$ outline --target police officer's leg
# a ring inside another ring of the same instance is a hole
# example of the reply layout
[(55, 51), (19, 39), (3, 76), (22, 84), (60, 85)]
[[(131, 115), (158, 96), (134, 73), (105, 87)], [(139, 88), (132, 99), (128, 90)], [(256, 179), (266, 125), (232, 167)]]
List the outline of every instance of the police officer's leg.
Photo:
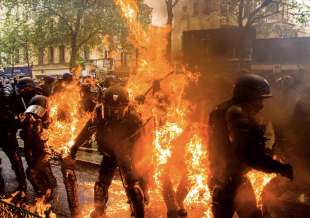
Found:
[(243, 183), (240, 186), (237, 193), (235, 200), (235, 205), (237, 213), (240, 218), (262, 218), (262, 214), (260, 210), (257, 207), (256, 199), (254, 191), (250, 181), (248, 179), (244, 179)]
[[(45, 194), (46, 200), (46, 202), (48, 202), (52, 200), (54, 191), (57, 185), (57, 181), (55, 177), (52, 172), (51, 166), (49, 161), (45, 162), (42, 168), (43, 169), (40, 169), (41, 172), (44, 177), (45, 182), (46, 186), (47, 189)], [(69, 206), (70, 208), (70, 205)]]
[(120, 162), (119, 161), (120, 174), (121, 174), (125, 190), (131, 206), (132, 212), (132, 217), (139, 218), (144, 218), (144, 193), (140, 185), (139, 180), (135, 174), (133, 168), (133, 166), (131, 162), (128, 158), (123, 158), (125, 159)]
[(210, 180), (209, 185), (212, 195), (212, 210), (214, 218), (232, 218), (235, 211), (234, 205), (234, 201), (237, 190), (239, 186), (239, 184), (237, 183), (229, 182), (226, 184), (217, 183), (217, 182)]
[(41, 197), (45, 194), (46, 190), (46, 186), (44, 178), (43, 178), (41, 173), (36, 169), (31, 167), (28, 167), (26, 171), (28, 180), (30, 181), (31, 185), (32, 185), (37, 197)]
[(103, 217), (105, 214), (106, 205), (108, 200), (108, 190), (111, 184), (117, 165), (116, 160), (112, 157), (104, 156), (100, 166), (99, 177), (98, 181), (95, 183), (94, 192), (95, 209), (93, 213), (92, 212), (92, 217)]
[(169, 170), (168, 166), (164, 169), (163, 174), (161, 179), (162, 183), (162, 189), (164, 201), (166, 205), (167, 209), (167, 217), (170, 218), (178, 217), (178, 216), (177, 212), (178, 208), (176, 200), (175, 192), (173, 188), (173, 183), (172, 185), (171, 179), (169, 174)]
[(18, 190), (23, 191), (27, 190), (26, 189), (26, 178), (22, 161), (21, 156), (18, 152), (18, 142), (14, 133), (10, 133), (8, 139), (7, 144), (3, 145), (3, 150), (6, 154), (11, 162), (12, 168), (14, 171), (16, 175), (16, 178), (18, 182), (19, 186), (18, 185)]
[(177, 188), (176, 195), (176, 200), (179, 207), (178, 214), (180, 216), (187, 216), (187, 213), (184, 206), (184, 201), (186, 197), (189, 192), (190, 188), (190, 183), (188, 179), (186, 172), (185, 174), (183, 174), (180, 182)]

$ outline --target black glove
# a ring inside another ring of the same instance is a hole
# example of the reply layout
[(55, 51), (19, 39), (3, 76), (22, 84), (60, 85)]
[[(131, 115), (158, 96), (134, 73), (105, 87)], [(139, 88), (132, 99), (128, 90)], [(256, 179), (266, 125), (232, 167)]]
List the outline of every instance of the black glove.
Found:
[(279, 171), (280, 175), (281, 175), (288, 178), (288, 179), (293, 180), (294, 177), (293, 168), (290, 164), (284, 164), (281, 166), (280, 173)]

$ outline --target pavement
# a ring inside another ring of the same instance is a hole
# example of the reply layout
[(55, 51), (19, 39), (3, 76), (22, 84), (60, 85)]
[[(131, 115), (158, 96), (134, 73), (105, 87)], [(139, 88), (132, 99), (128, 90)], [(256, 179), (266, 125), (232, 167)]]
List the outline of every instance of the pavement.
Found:
[[(92, 162), (87, 162), (81, 160), (77, 162), (77, 168), (78, 192), (81, 208), (81, 213), (82, 217), (88, 217), (88, 214), (93, 210), (93, 190), (94, 184), (97, 179), (99, 167), (96, 163), (100, 162), (100, 156), (101, 155), (83, 151), (78, 155), (82, 160), (82, 157), (92, 159)], [(109, 199), (107, 213), (107, 217), (112, 218), (130, 218), (129, 206), (127, 202), (127, 198), (123, 188), (122, 183), (117, 174), (116, 175), (109, 191)], [(58, 185), (54, 195), (54, 199), (52, 203), (52, 211), (60, 218), (69, 218), (70, 214), (68, 206), (65, 188), (62, 180), (62, 176), (60, 168), (60, 163), (56, 160), (51, 162), (53, 172), (57, 180)], [(166, 217), (166, 210), (160, 193), (156, 192), (151, 192), (151, 201), (150, 205), (146, 207), (146, 218), (162, 218)], [(5, 154), (0, 149), (0, 158), (3, 160), (1, 165), (6, 185), (6, 193), (13, 193), (17, 186), (17, 183), (9, 161)], [(203, 217), (203, 208), (194, 208), (190, 208), (189, 218), (194, 218)], [(27, 180), (27, 195), (29, 199), (34, 198), (34, 193), (31, 184)], [(27, 165), (23, 156), (23, 162), (26, 170)]]

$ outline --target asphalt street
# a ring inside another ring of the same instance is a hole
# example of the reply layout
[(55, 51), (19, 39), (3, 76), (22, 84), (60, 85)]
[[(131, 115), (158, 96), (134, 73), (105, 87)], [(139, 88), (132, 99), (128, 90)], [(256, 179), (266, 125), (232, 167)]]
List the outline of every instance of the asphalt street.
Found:
[[(87, 217), (87, 216), (93, 208), (93, 187), (98, 175), (98, 166), (92, 164), (78, 163), (77, 170), (77, 174), (79, 194), (81, 209), (81, 215)], [(109, 199), (107, 212), (107, 216), (111, 218), (125, 218), (130, 217), (129, 206), (127, 200), (121, 181), (117, 175), (116, 175), (112, 185), (109, 191)], [(54, 199), (52, 203), (52, 211), (57, 214), (57, 217), (64, 218), (70, 217), (70, 215), (66, 197), (66, 193), (61, 174), (59, 162), (55, 161), (52, 161), (52, 170), (57, 179), (58, 186), (55, 192)], [(146, 218), (162, 218), (166, 217), (166, 210), (160, 193), (151, 192), (151, 203), (146, 209)], [(5, 178), (6, 186), (6, 193), (12, 193), (17, 186), (14, 174), (8, 159), (2, 151), (0, 151), (0, 157), (2, 160), (2, 164), (3, 174)], [(202, 208), (191, 208), (189, 212), (190, 218), (195, 218), (202, 217)], [(33, 198), (33, 190), (31, 185), (27, 180), (27, 193), (30, 199)], [(26, 167), (25, 158), (23, 158), (25, 169)]]

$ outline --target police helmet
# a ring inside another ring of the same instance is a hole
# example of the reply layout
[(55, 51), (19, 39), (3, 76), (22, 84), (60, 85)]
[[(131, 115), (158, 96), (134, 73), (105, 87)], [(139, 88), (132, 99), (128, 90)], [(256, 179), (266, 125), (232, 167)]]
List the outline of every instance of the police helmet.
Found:
[(20, 90), (28, 88), (30, 88), (34, 89), (36, 87), (35, 83), (33, 79), (29, 77), (25, 77), (21, 78), (18, 82), (17, 81), (16, 88)]
[(266, 79), (261, 76), (254, 74), (248, 74), (240, 77), (237, 81), (234, 88), (233, 92), (233, 96), (234, 100), (244, 102), (251, 101), (257, 99), (269, 98), (272, 97), (270, 84), (269, 83)]
[(120, 86), (112, 86), (105, 91), (102, 99), (103, 101), (104, 113), (104, 117), (108, 118), (109, 119), (114, 119), (118, 120), (123, 119), (125, 115), (127, 110), (127, 106), (129, 105), (129, 95), (127, 91), (123, 88)]
[(68, 72), (64, 73), (62, 76), (62, 80), (67, 81), (69, 82), (73, 80), (73, 74)]
[(41, 119), (44, 116), (47, 110), (48, 103), (47, 102), (47, 98), (45, 96), (41, 95), (36, 95), (31, 99), (27, 108), (25, 112), (25, 113), (34, 114), (40, 117)]
[(44, 82), (50, 84), (55, 82), (55, 78), (51, 76), (47, 76), (43, 78)]
[(116, 107), (123, 107), (128, 105), (129, 103), (129, 95), (128, 93), (123, 87), (119, 86), (112, 86), (106, 90), (103, 96), (103, 100), (104, 104), (109, 106)]

